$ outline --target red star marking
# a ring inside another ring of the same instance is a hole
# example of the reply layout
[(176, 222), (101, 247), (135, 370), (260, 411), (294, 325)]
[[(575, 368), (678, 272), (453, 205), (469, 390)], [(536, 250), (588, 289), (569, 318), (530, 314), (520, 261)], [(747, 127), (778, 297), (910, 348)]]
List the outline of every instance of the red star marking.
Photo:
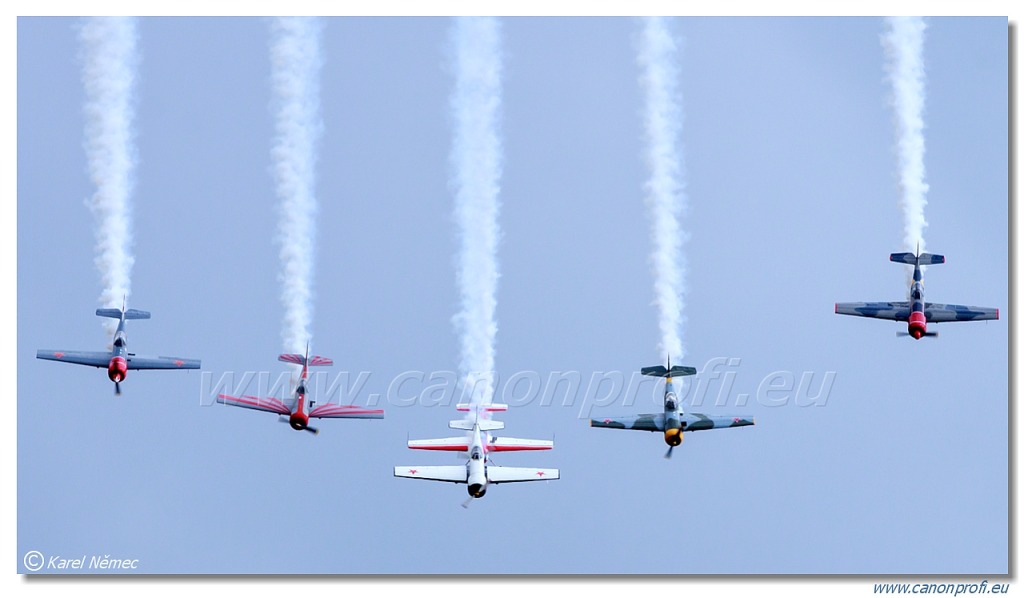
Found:
[(542, 477), (546, 474), (542, 471), (537, 471), (536, 474), (537, 475), (540, 477)]
[(179, 359), (174, 361), (174, 364), (179, 367), (183, 365), (184, 363), (184, 361)]
[(603, 420), (603, 423), (611, 423), (612, 420), (608, 418), (607, 418)]
[(65, 354), (66, 353), (60, 352), (55, 352), (53, 356), (59, 359), (62, 358)]
[(740, 422), (740, 418), (735, 418), (733, 419), (734, 423), (738, 423)]
[(408, 472), (410, 474), (416, 474), (418, 470), (414, 469), (409, 469)]

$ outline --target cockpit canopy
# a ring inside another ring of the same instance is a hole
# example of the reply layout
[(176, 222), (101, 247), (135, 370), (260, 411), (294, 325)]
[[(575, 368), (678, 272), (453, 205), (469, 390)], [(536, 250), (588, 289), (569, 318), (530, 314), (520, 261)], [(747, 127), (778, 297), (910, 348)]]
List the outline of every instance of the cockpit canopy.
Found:
[(665, 405), (666, 409), (676, 411), (678, 403), (677, 400), (677, 395), (673, 392), (667, 392), (665, 398)]
[(117, 347), (121, 347), (125, 346), (126, 338), (123, 332), (119, 332), (115, 337), (113, 345)]
[(475, 446), (472, 450), (470, 458), (473, 460), (479, 460), (482, 458), (482, 454), (480, 448)]

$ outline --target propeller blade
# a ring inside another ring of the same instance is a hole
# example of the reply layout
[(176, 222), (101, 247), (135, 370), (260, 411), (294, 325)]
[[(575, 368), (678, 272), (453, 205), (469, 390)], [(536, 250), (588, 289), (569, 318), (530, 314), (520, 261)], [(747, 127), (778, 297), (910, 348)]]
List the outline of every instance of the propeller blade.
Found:
[(289, 418), (283, 415), (281, 415), (278, 420), (281, 423), (290, 423), (290, 422)]
[(675, 446), (670, 446), (667, 451), (664, 457), (666, 460), (671, 459), (674, 447)]
[(462, 508), (467, 509), (468, 509), (473, 500), (473, 497), (469, 497), (465, 502), (461, 503)]
[(313, 427), (308, 426), (304, 428), (307, 432), (310, 432), (315, 435), (318, 435), (319, 431), (318, 429)]
[(115, 395), (120, 397), (121, 393), (121, 389), (120, 384), (119, 382), (115, 382)]

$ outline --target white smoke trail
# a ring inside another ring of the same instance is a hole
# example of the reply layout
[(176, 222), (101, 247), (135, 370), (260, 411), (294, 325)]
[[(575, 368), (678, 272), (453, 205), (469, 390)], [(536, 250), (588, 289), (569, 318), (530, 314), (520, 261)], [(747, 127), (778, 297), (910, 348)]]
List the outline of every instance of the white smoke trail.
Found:
[(271, 26), (272, 38), (271, 53), (273, 93), (277, 107), (275, 144), (272, 150), (273, 167), (280, 204), (279, 242), (281, 262), (282, 299), (285, 309), (282, 333), (284, 348), (287, 352), (303, 353), (309, 340), (313, 311), (312, 280), (314, 265), (316, 199), (314, 191), (317, 144), (322, 132), (319, 110), (319, 71), (321, 66), (320, 39), (321, 24), (316, 18), (291, 17), (273, 19)]
[(885, 20), (888, 28), (882, 39), (888, 60), (886, 66), (893, 88), (893, 101), (898, 137), (898, 150), (900, 170), (901, 203), (904, 214), (904, 244), (907, 251), (925, 250), (923, 232), (927, 224), (924, 215), (928, 186), (925, 182), (924, 154), (925, 150), (923, 113), (925, 100), (925, 78), (923, 54), (923, 42), (926, 25), (921, 17), (892, 17)]
[(685, 356), (682, 340), (685, 268), (681, 247), (685, 237), (680, 222), (685, 210), (683, 155), (680, 140), (683, 118), (678, 85), (677, 44), (663, 18), (645, 18), (637, 61), (642, 70), (641, 81), (645, 96), (645, 129), (650, 177), (646, 184), (646, 202), (650, 212), (654, 247), (651, 257), (654, 277), (655, 302), (659, 309), (660, 355), (681, 359)]
[(502, 155), (499, 131), (499, 115), (501, 93), (500, 24), (493, 18), (456, 18), (453, 29), (456, 80), (451, 102), (455, 130), (450, 158), (456, 197), (455, 213), (461, 237), (461, 247), (458, 257), (457, 276), (461, 299), (461, 311), (452, 319), (461, 336), (461, 368), (465, 387), (472, 389), (471, 404), (490, 404), (494, 391), (493, 379), (496, 330), (495, 312), (498, 275), (496, 250), (500, 232), (497, 220), (499, 209), (498, 197)]
[[(135, 78), (138, 61), (135, 22), (133, 18), (86, 18), (79, 31), (83, 61), (82, 78), (85, 90), (85, 145), (90, 175), (97, 190), (87, 202), (96, 222), (97, 254), (95, 261), (101, 275), (103, 287), (100, 300), (104, 307), (120, 307), (130, 291), (131, 273), (134, 259), (131, 253), (131, 217), (129, 200), (133, 187), (133, 174), (136, 156), (133, 142), (134, 94)], [(108, 337), (112, 337), (118, 323), (112, 319), (104, 319), (103, 324)]]

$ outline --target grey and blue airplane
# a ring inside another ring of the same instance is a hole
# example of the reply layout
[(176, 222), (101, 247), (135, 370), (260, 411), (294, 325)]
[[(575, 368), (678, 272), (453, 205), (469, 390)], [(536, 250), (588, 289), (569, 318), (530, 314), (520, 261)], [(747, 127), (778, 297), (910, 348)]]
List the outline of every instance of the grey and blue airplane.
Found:
[(663, 413), (643, 414), (632, 416), (596, 419), (590, 419), (591, 427), (639, 430), (664, 433), (664, 439), (669, 448), (664, 457), (670, 459), (673, 449), (682, 443), (683, 432), (748, 426), (756, 424), (752, 416), (712, 415), (685, 412), (672, 386), (672, 377), (696, 375), (696, 368), (686, 366), (672, 366), (669, 359), (666, 366), (643, 367), (640, 374), (666, 378)]
[(174, 357), (148, 357), (140, 356), (127, 351), (127, 337), (125, 327), (127, 320), (148, 319), (152, 316), (149, 312), (133, 309), (125, 309), (124, 305), (120, 308), (102, 308), (96, 310), (96, 316), (118, 319), (119, 323), (114, 334), (111, 351), (97, 352), (54, 350), (38, 350), (36, 358), (103, 368), (107, 368), (108, 376), (115, 385), (115, 394), (121, 395), (120, 384), (125, 378), (129, 370), (176, 369), (198, 369), (202, 366), (200, 360)]
[(927, 265), (945, 264), (945, 257), (939, 254), (921, 253), (918, 247), (917, 254), (907, 252), (890, 254), (890, 261), (914, 266), (913, 275), (909, 290), (909, 301), (891, 302), (851, 302), (835, 304), (835, 313), (840, 314), (908, 322), (907, 333), (897, 332), (897, 336), (909, 336), (917, 340), (923, 337), (936, 337), (938, 332), (927, 332), (927, 323), (985, 320), (999, 320), (999, 312), (997, 308), (980, 307), (950, 304), (928, 303), (924, 301), (924, 288), (921, 267)]

